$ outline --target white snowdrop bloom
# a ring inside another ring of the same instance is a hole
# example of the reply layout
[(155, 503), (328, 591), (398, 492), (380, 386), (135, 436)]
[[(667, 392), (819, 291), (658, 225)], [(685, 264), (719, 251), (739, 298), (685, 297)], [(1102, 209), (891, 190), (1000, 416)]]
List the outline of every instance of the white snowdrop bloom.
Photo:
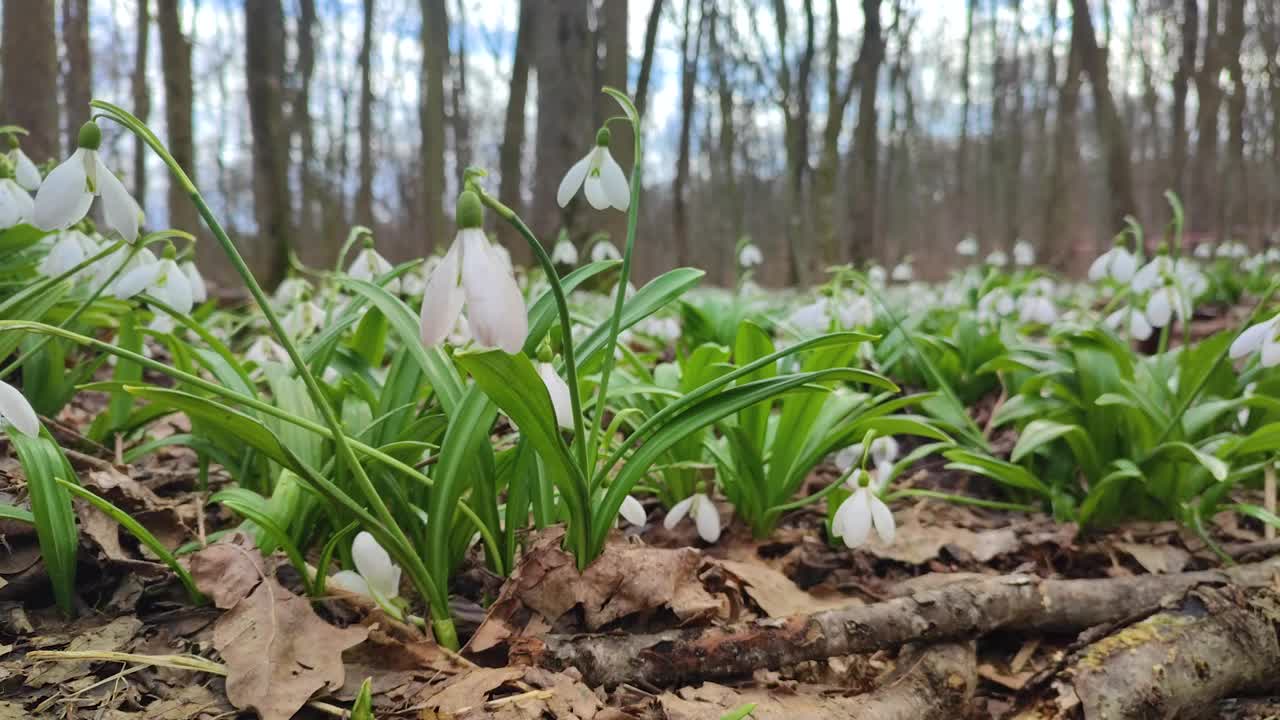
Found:
[[(378, 278), (393, 270), (394, 266), (387, 260), (370, 244), (365, 246), (352, 262), (348, 269), (348, 275), (356, 279), (376, 284)], [(396, 278), (387, 282), (383, 287), (392, 294), (399, 294), (401, 290), (400, 278)]]
[(186, 275), (173, 259), (166, 258), (157, 262), (136, 267), (123, 274), (113, 289), (113, 295), (119, 299), (127, 299), (144, 292), (179, 312), (185, 314), (190, 312), (194, 304), (191, 287)]
[(424, 293), (420, 318), (421, 338), (424, 345), (433, 346), (443, 342), (456, 325), (465, 307), (469, 330), (479, 344), (486, 347), (497, 347), (510, 354), (520, 353), (528, 332), (528, 322), (524, 299), (509, 267), (505, 267), (482, 229), (483, 217), (481, 204), (474, 192), (465, 191), (459, 195), (456, 216), (459, 230), (447, 254), (428, 280)]
[(759, 248), (752, 243), (745, 243), (738, 253), (738, 259), (739, 265), (743, 268), (750, 268), (760, 265), (763, 261), (763, 255)]
[(1242, 268), (1248, 272), (1253, 273), (1263, 268), (1266, 262), (1265, 255), (1259, 254), (1246, 258), (1242, 264)]
[(291, 276), (282, 281), (273, 293), (272, 299), (277, 306), (286, 307), (293, 305), (312, 291), (312, 284), (302, 277)]
[[(873, 439), (867, 453), (873, 467), (879, 468), (890, 465), (897, 460), (900, 451), (900, 447), (897, 441), (891, 436), (880, 436)], [(837, 453), (834, 459), (836, 466), (843, 472), (847, 472), (861, 462), (864, 449), (863, 443), (857, 443), (843, 449)]]
[(244, 354), (245, 360), (254, 363), (260, 367), (270, 363), (288, 363), (290, 359), (288, 353), (275, 339), (268, 335), (260, 335), (253, 342)]
[(966, 235), (963, 239), (958, 242), (955, 248), (957, 254), (964, 257), (973, 257), (977, 255), (979, 251), (979, 245), (977, 239), (971, 235)]
[(1280, 363), (1280, 340), (1277, 336), (1280, 329), (1280, 314), (1268, 320), (1255, 324), (1244, 331), (1235, 339), (1230, 347), (1229, 352), (1231, 359), (1237, 360), (1256, 353), (1260, 359), (1260, 364), (1264, 367), (1272, 367)]
[(1175, 285), (1165, 285), (1153, 291), (1148, 299), (1145, 312), (1147, 320), (1153, 328), (1163, 328), (1168, 325), (1175, 316), (1180, 319), (1190, 316), (1190, 301)]
[(1209, 259), (1213, 257), (1214, 253), (1214, 249), (1210, 243), (1205, 242), (1197, 244), (1193, 251), (1194, 258), (1203, 259)]
[(27, 191), (37, 191), (42, 181), (38, 167), (20, 148), (15, 146), (9, 153), (9, 158), (14, 167), (14, 176), (18, 184)]
[(561, 208), (566, 206), (581, 187), (589, 204), (598, 211), (613, 207), (624, 212), (629, 208), (630, 190), (625, 173), (609, 153), (610, 131), (603, 127), (597, 134), (595, 147), (569, 169), (558, 188), (557, 201)]
[(647, 514), (643, 506), (636, 498), (631, 495), (626, 495), (619, 509), (619, 516), (629, 524), (638, 527), (644, 527), (647, 521)]
[(664, 521), (664, 527), (669, 530), (673, 529), (686, 515), (691, 515), (697, 529), (698, 534), (706, 543), (716, 543), (721, 533), (721, 525), (719, 512), (714, 503), (705, 493), (697, 493), (680, 501), (669, 510)]
[(1093, 282), (1109, 279), (1119, 283), (1127, 283), (1132, 280), (1137, 269), (1137, 258), (1122, 245), (1116, 245), (1094, 260), (1089, 269), (1088, 274), (1089, 280)]
[(21, 392), (4, 381), (0, 381), (0, 426), (10, 428), (30, 437), (35, 437), (39, 434), (40, 428), (38, 417), (32, 406)]
[[(97, 244), (90, 238), (77, 230), (68, 230), (55, 234), (56, 240), (38, 266), (38, 272), (47, 277), (55, 277), (64, 274), (98, 252)], [(92, 274), (91, 268), (84, 269)]]
[(672, 317), (648, 317), (636, 328), (642, 333), (667, 342), (673, 341), (679, 338), (681, 333), (680, 321)]
[(1208, 280), (1195, 262), (1185, 258), (1180, 258), (1173, 264), (1173, 276), (1180, 289), (1191, 299), (1199, 296), (1208, 290)]
[(859, 484), (862, 472), (856, 470), (846, 483), (853, 489), (853, 493), (837, 508), (832, 521), (832, 534), (842, 539), (846, 546), (851, 549), (857, 548), (865, 543), (873, 526), (882, 544), (888, 545), (893, 542), (896, 526), (892, 513), (886, 504), (868, 488)]
[(100, 286), (104, 287), (108, 291), (113, 291), (130, 272), (139, 268), (155, 264), (159, 262), (154, 253), (144, 247), (133, 251), (123, 251), (114, 253), (104, 258), (92, 267), (93, 273), (92, 285), (95, 289)]
[(282, 326), (291, 339), (301, 340), (310, 336), (323, 322), (325, 318), (325, 311), (312, 301), (304, 301), (295, 305), (293, 309), (282, 319)]
[(868, 283), (876, 287), (883, 287), (888, 277), (886, 270), (878, 264), (873, 264), (867, 269), (866, 274)]
[(995, 267), (1004, 267), (1008, 265), (1008, 256), (1003, 250), (996, 250), (988, 255), (986, 259), (986, 263)]
[(846, 329), (867, 327), (873, 324), (875, 320), (875, 310), (874, 305), (870, 299), (863, 295), (857, 295), (840, 304), (836, 312), (841, 326)]
[(620, 259), (621, 255), (616, 246), (606, 239), (601, 239), (592, 246), (590, 252), (592, 262), (601, 262)]
[(1046, 325), (1050, 325), (1057, 321), (1058, 317), (1057, 307), (1051, 298), (1043, 294), (1032, 292), (1023, 295), (1018, 301), (1019, 309), (1019, 321), (1023, 323), (1032, 323)]
[(570, 430), (574, 429), (574, 423), (570, 390), (565, 380), (561, 378), (551, 363), (540, 362), (537, 369), (538, 373), (550, 395), (557, 423), (561, 428)]
[(98, 151), (101, 140), (101, 132), (93, 122), (87, 122), (80, 130), (78, 148), (69, 158), (50, 172), (41, 185), (35, 199), (33, 221), (36, 226), (46, 230), (64, 229), (84, 219), (96, 194), (102, 197), (105, 225), (130, 242), (136, 240), (144, 212), (121, 183), (101, 161)]
[(1005, 288), (996, 288), (979, 298), (977, 309), (978, 319), (983, 322), (995, 322), (1014, 313), (1017, 309), (1017, 305), (1011, 293)]
[(1171, 275), (1174, 271), (1174, 262), (1167, 254), (1159, 254), (1136, 271), (1132, 279), (1132, 289), (1137, 292), (1144, 292), (1154, 289), (1163, 284), (1165, 277)]
[(788, 318), (788, 323), (798, 331), (805, 334), (812, 334), (826, 331), (830, 324), (830, 316), (828, 310), (828, 302), (826, 298), (821, 298), (794, 311)]
[(401, 282), (401, 291), (405, 296), (414, 297), (421, 297), (425, 290), (427, 279), (430, 273), (427, 261), (418, 265), (406, 273), (400, 278)]
[(34, 202), (29, 194), (11, 177), (1, 177), (0, 182), (0, 231), (25, 222), (29, 222), (34, 216)]
[(512, 261), (510, 253), (506, 247), (499, 243), (491, 243), (491, 248), (494, 255), (499, 262), (505, 269), (509, 273), (514, 274), (514, 265)]
[(1035, 263), (1036, 253), (1034, 248), (1029, 242), (1020, 239), (1015, 242), (1012, 251), (1014, 261), (1016, 265), (1024, 267), (1033, 265)]
[(344, 590), (365, 596), (373, 600), (386, 612), (397, 619), (403, 619), (403, 612), (392, 602), (398, 597), (401, 579), (401, 568), (393, 563), (387, 551), (367, 531), (360, 531), (354, 540), (352, 546), (352, 558), (356, 571), (343, 570), (330, 577), (329, 581)]
[(205, 280), (194, 262), (188, 259), (181, 262), (180, 267), (187, 278), (194, 303), (198, 304), (206, 302), (209, 298), (207, 284)]
[(1266, 263), (1280, 263), (1280, 247), (1272, 247), (1267, 249), (1263, 255)]
[(1145, 314), (1129, 307), (1119, 309), (1108, 315), (1104, 322), (1109, 327), (1117, 331), (1123, 329), (1131, 338), (1141, 341), (1147, 340), (1153, 333), (1153, 328), (1146, 318)]
[(891, 274), (891, 279), (896, 282), (911, 282), (914, 278), (914, 272), (910, 259), (902, 261), (894, 267)]
[(551, 258), (554, 264), (563, 265), (576, 265), (578, 261), (578, 252), (575, 246), (566, 238), (562, 237), (555, 245), (552, 251)]

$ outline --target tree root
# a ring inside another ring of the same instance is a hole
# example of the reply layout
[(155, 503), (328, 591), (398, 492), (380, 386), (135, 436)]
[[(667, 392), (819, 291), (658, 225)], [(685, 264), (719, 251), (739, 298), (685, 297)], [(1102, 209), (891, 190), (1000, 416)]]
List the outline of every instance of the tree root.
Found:
[(1280, 640), (1280, 594), (1265, 588), (1245, 590), (1238, 587), (1216, 588), (1205, 587), (1192, 590), (1173, 607), (1114, 632), (1085, 647), (1073, 657), (1069, 668), (1058, 675), (1052, 687), (1057, 698), (1047, 703), (1031, 701), (1042, 708), (1023, 714), (1038, 717), (1080, 710), (1088, 720), (1115, 718), (1190, 718), (1219, 717), (1219, 699), (1271, 690), (1280, 684)]
[(894, 670), (876, 691), (855, 697), (850, 717), (875, 718), (879, 720), (945, 720), (965, 716), (977, 684), (977, 666), (974, 643), (946, 643), (902, 650)]
[(511, 660), (558, 669), (575, 666), (591, 686), (686, 684), (696, 680), (740, 676), (756, 670), (916, 643), (974, 638), (995, 630), (1078, 632), (1085, 628), (1114, 623), (1158, 607), (1163, 597), (1181, 594), (1201, 584), (1234, 584), (1246, 587), (1266, 586), (1280, 570), (1280, 558), (1223, 570), (1091, 580), (1043, 580), (1032, 576), (1014, 575), (961, 583), (869, 605), (840, 608), (807, 615), (765, 619), (726, 627), (690, 628), (643, 635), (607, 634), (553, 635), (519, 638), (510, 645)]

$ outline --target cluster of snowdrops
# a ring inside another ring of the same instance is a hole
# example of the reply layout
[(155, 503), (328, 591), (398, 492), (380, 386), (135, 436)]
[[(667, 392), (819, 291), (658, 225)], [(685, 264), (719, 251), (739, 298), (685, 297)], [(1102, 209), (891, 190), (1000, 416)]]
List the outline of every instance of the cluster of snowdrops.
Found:
[[(918, 283), (909, 257), (891, 267), (833, 267), (826, 285), (801, 293), (761, 290), (751, 277), (767, 256), (746, 237), (737, 246), (739, 278), (733, 289), (698, 288), (702, 271), (678, 267), (638, 287), (629, 282), (640, 204), (641, 123), (627, 97), (606, 88), (621, 106), (559, 185), (558, 201), (628, 215), (622, 248), (602, 234), (576, 245), (564, 235), (547, 246), (485, 186), (484, 171), (468, 170), (455, 207), (456, 234), (445, 255), (393, 265), (379, 253), (368, 229), (354, 228), (333, 269), (300, 267), (268, 296), (205, 201), (153, 132), (124, 109), (98, 100), (71, 157), (44, 172), (20, 151), (20, 128), (0, 128), (12, 146), (0, 163), (0, 251), (6, 269), (0, 303), (0, 415), (27, 479), (27, 496), (0, 506), (0, 516), (34, 523), (58, 604), (71, 607), (78, 543), (72, 499), (102, 508), (170, 567), (198, 603), (203, 600), (179, 558), (199, 546), (167, 547), (131, 516), (84, 488), (40, 417), (53, 418), (80, 392), (99, 392), (107, 401), (85, 435), (118, 447), (129, 464), (174, 445), (193, 451), (203, 483), (214, 466), (226, 480), (208, 500), (232, 511), (263, 552), (283, 551), (313, 597), (338, 589), (366, 596), (397, 618), (428, 626), (443, 645), (458, 646), (448, 602), (450, 578), (470, 556), (501, 576), (512, 571), (529, 528), (563, 525), (565, 549), (585, 568), (621, 524), (641, 529), (659, 507), (668, 529), (689, 521), (702, 542), (716, 543), (729, 522), (762, 537), (805, 508), (825, 510), (827, 538), (850, 547), (895, 540), (894, 504), (920, 497), (1014, 511), (1043, 511), (1090, 528), (1135, 518), (1175, 519), (1212, 540), (1205, 520), (1224, 510), (1277, 524), (1269, 508), (1240, 500), (1269, 478), (1280, 438), (1278, 319), (1267, 319), (1278, 256), (1233, 243), (1181, 253), (1181, 210), (1173, 197), (1164, 242), (1148, 257), (1142, 229), (1133, 223), (1090, 268), (1087, 282), (1069, 283), (1038, 268), (1031, 243), (983, 251), (974, 237), (956, 244), (957, 269), (945, 283)], [(143, 234), (144, 214), (100, 155), (101, 123), (133, 133), (165, 162), (250, 292), (249, 307), (218, 306), (191, 260), (195, 236), (179, 229)], [(982, 496), (945, 492), (913, 470), (924, 460), (994, 481)], [(537, 264), (521, 270), (486, 232), (486, 218), (515, 227)], [(637, 162), (629, 177), (609, 154), (612, 123), (632, 124)], [(1250, 318), (1206, 338), (1192, 331), (1199, 313), (1255, 307)], [(1011, 453), (992, 440), (1010, 432), (1018, 437)], [(180, 433), (164, 425), (172, 415), (185, 418)], [(86, 219), (97, 201), (102, 223)]]

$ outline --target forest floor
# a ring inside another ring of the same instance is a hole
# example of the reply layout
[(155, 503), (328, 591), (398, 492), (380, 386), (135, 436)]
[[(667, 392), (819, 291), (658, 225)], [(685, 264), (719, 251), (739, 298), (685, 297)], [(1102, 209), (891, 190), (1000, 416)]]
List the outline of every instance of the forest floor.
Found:
[[(0, 719), (178, 720), (247, 717), (343, 717), (364, 678), (370, 678), (378, 718), (720, 718), (752, 702), (755, 718), (1280, 717), (1280, 673), (1280, 545), (1255, 522), (1224, 513), (1208, 531), (1238, 563), (1229, 568), (1193, 534), (1173, 523), (1136, 523), (1087, 536), (1044, 515), (1013, 514), (926, 500), (895, 506), (899, 534), (890, 547), (873, 543), (854, 552), (827, 542), (821, 505), (791, 514), (768, 539), (758, 540), (736, 522), (714, 546), (700, 545), (690, 522), (666, 531), (653, 504), (647, 528), (619, 534), (599, 560), (580, 576), (552, 528), (530, 537), (514, 575), (504, 582), (487, 571), (476, 553), (455, 576), (453, 610), (466, 646), (460, 655), (443, 651), (419, 631), (345, 595), (308, 603), (290, 565), (236, 541), (218, 543), (188, 556), (190, 569), (213, 606), (194, 607), (170, 573), (107, 517), (77, 501), (82, 536), (77, 616), (70, 620), (52, 608), (35, 534), (23, 523), (0, 522)], [(172, 548), (236, 523), (204, 500), (224, 481), (216, 471), (201, 489), (194, 456), (185, 448), (165, 449), (130, 467), (115, 462), (118, 450), (89, 443), (75, 429), (87, 426), (95, 408), (73, 405), (51, 426), (84, 484), (125, 509)], [(906, 485), (983, 495), (975, 480), (926, 461), (907, 476)], [(0, 459), (0, 497), (22, 498), (22, 473), (15, 459)], [(835, 480), (835, 468), (820, 468), (809, 481), (814, 489)], [(169, 430), (185, 431), (178, 416)]]

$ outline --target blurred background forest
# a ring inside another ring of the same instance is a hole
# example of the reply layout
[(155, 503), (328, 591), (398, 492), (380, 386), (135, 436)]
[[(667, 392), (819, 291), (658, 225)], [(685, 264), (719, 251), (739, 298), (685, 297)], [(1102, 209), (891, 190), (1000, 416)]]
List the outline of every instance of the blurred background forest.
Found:
[[(955, 243), (971, 232), (988, 252), (1028, 239), (1046, 263), (1072, 270), (1106, 246), (1130, 213), (1157, 231), (1169, 218), (1166, 188), (1185, 198), (1190, 243), (1232, 237), (1259, 247), (1270, 242), (1280, 212), (1280, 3), (1272, 0), (225, 0), (3, 0), (3, 121), (30, 129), (24, 148), (37, 162), (69, 153), (92, 96), (112, 100), (147, 120), (172, 147), (268, 282), (283, 276), (290, 248), (309, 264), (329, 264), (353, 222), (374, 227), (380, 249), (395, 261), (445, 249), (452, 238), (452, 202), (463, 169), (474, 163), (490, 170), (488, 183), (550, 243), (563, 226), (580, 245), (600, 229), (622, 242), (624, 215), (558, 208), (555, 189), (567, 168), (590, 148), (596, 127), (617, 108), (597, 90), (604, 84), (627, 88), (645, 114), (647, 143), (637, 267), (642, 278), (681, 263), (706, 267), (713, 281), (731, 282), (735, 241), (748, 233), (766, 255), (756, 278), (770, 286), (811, 283), (833, 262), (915, 259), (919, 274), (939, 276), (953, 260)], [(107, 129), (104, 150), (148, 213), (148, 225), (196, 230), (199, 223), (187, 198), (172, 193), (164, 170), (124, 133)], [(614, 132), (614, 155), (628, 168), (631, 139)], [(529, 258), (518, 239), (494, 227), (518, 261)], [(215, 248), (207, 247), (204, 262), (216, 268)]]

